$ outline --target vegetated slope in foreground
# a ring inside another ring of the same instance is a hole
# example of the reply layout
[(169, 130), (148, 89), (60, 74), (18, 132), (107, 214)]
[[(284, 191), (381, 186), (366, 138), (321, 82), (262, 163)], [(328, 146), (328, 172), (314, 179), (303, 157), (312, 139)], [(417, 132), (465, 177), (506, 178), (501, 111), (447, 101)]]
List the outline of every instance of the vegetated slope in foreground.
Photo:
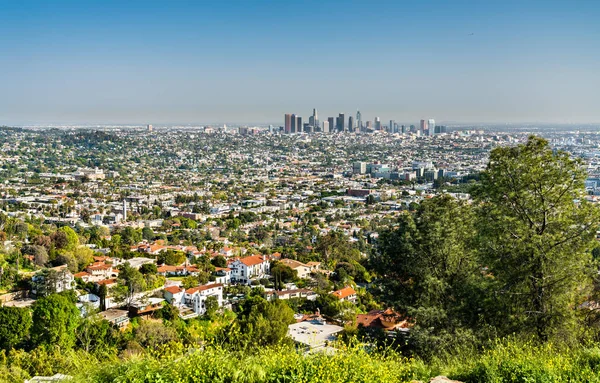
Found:
[(264, 348), (242, 353), (213, 348), (194, 352), (183, 357), (167, 361), (148, 357), (143, 357), (116, 364), (107, 364), (87, 370), (76, 376), (76, 381), (101, 383), (108, 382), (295, 382), (407, 382), (414, 380), (428, 381), (432, 377), (442, 374), (466, 382), (600, 382), (600, 348), (594, 347), (572, 349), (564, 348), (559, 349), (550, 344), (541, 346), (505, 341), (474, 356), (465, 351), (458, 355), (435, 358), (427, 362), (417, 359), (404, 358), (393, 352), (368, 352), (358, 348), (330, 354), (320, 353), (303, 355), (290, 348)]

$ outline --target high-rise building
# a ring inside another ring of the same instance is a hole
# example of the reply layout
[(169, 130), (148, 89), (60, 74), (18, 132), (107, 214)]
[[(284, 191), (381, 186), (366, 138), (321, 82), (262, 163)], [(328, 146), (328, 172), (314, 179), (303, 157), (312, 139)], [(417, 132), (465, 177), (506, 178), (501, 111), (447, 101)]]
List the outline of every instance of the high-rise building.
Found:
[(381, 130), (381, 122), (379, 117), (376, 117), (375, 120), (375, 124), (374, 129), (377, 131)]
[(428, 127), (429, 129), (433, 129), (435, 126), (435, 120), (433, 119), (429, 119), (428, 122)]
[(401, 125), (401, 133), (404, 134), (406, 133), (406, 129), (405, 125)]
[(366, 124), (366, 129), (371, 130), (372, 128), (372, 123), (371, 121), (367, 121)]
[(292, 114), (291, 117), (291, 122), (290, 133), (296, 133), (298, 128), (297, 127), (297, 116), (294, 114)]
[(337, 128), (339, 132), (343, 132), (345, 129), (345, 114), (343, 113), (339, 113), (338, 120), (338, 124)]
[(364, 174), (366, 173), (367, 163), (365, 162), (354, 162), (353, 165), (353, 173), (356, 174)]
[(313, 112), (311, 116), (309, 116), (309, 125), (313, 127), (317, 127), (318, 125), (318, 121), (316, 109), (313, 109)]
[(330, 131), (330, 125), (329, 121), (323, 121), (322, 125), (322, 132), (327, 133)]
[(348, 123), (348, 130), (349, 132), (353, 132), (354, 130), (354, 121), (352, 116), (349, 116)]
[(394, 125), (395, 125), (393, 120), (390, 120), (388, 128), (388, 132), (391, 133), (396, 133), (394, 129)]
[(303, 127), (302, 118), (300, 116), (296, 116), (296, 133), (300, 133), (303, 132)]
[(149, 124), (147, 126), (147, 130), (148, 132), (152, 132), (153, 130), (153, 126)]
[(421, 121), (420, 119), (420, 127), (419, 132), (420, 130), (421, 135), (425, 134), (425, 133), (428, 129), (428, 125), (426, 120), (422, 119)]
[(328, 119), (328, 123), (329, 127), (328, 132), (336, 132), (334, 131), (338, 128), (337, 127), (336, 121), (337, 119), (333, 117), (329, 117)]
[(435, 134), (442, 134), (447, 132), (446, 130), (446, 126), (435, 126), (434, 131)]
[(292, 115), (290, 114), (285, 114), (285, 123), (284, 132), (288, 134), (291, 133)]
[(433, 135), (435, 127), (435, 120), (433, 119), (429, 119), (428, 122), (428, 134), (426, 135)]
[(362, 131), (362, 121), (361, 112), (357, 110), (356, 117), (357, 129), (358, 131)]

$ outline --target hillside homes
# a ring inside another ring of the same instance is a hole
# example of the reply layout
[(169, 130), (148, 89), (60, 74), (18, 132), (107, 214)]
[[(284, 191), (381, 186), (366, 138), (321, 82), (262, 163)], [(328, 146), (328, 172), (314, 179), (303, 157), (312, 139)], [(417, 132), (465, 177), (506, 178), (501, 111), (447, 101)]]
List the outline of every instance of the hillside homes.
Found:
[(220, 308), (223, 304), (223, 285), (219, 283), (213, 283), (190, 288), (186, 290), (178, 286), (170, 286), (164, 289), (164, 296), (166, 301), (175, 306), (183, 310), (187, 308), (193, 310), (196, 316), (206, 314), (206, 301), (208, 297), (213, 296), (217, 298), (218, 305)]
[(231, 271), (232, 282), (244, 283), (245, 284), (250, 284), (252, 280), (256, 280), (267, 277), (270, 270), (270, 262), (264, 257), (260, 255), (254, 255), (235, 260), (228, 265)]
[(352, 287), (348, 286), (334, 292), (330, 293), (335, 296), (341, 300), (342, 301), (347, 301), (352, 303), (356, 303), (357, 299), (357, 295), (355, 290)]
[(64, 265), (42, 270), (33, 276), (31, 282), (32, 291), (33, 295), (41, 296), (45, 296), (52, 293), (58, 293), (69, 290), (73, 290), (76, 286), (74, 275), (68, 269), (67, 265)]
[(312, 271), (311, 267), (308, 265), (303, 263), (296, 260), (289, 259), (285, 258), (287, 259), (282, 259), (280, 262), (284, 265), (285, 265), (296, 271), (297, 273), (298, 278), (303, 278), (301, 279), (309, 278)]

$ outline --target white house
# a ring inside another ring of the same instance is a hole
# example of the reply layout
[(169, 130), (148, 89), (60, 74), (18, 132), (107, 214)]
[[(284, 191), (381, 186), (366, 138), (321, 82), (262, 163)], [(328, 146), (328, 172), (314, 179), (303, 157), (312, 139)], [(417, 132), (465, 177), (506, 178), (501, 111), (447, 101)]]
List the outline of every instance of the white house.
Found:
[(68, 270), (67, 265), (63, 265), (43, 270), (32, 277), (32, 293), (35, 295), (40, 295), (44, 296), (53, 293), (59, 293), (68, 290), (72, 290), (76, 287), (75, 279), (72, 273)]
[(316, 300), (318, 296), (316, 293), (311, 290), (307, 289), (292, 289), (294, 290), (270, 291), (265, 293), (267, 300), (279, 299), (284, 300), (295, 298), (305, 298), (312, 301)]
[(171, 304), (175, 306), (182, 306), (184, 303), (185, 290), (178, 286), (169, 286), (164, 289), (164, 295), (165, 299)]
[(90, 280), (93, 281), (117, 277), (117, 272), (114, 272), (112, 264), (107, 264), (103, 262), (97, 262), (93, 264), (86, 267), (86, 272), (91, 276)]
[(223, 304), (223, 285), (218, 283), (213, 284), (209, 284), (195, 287), (185, 290), (184, 299), (184, 305), (190, 307), (197, 315), (202, 315), (207, 312), (205, 303), (207, 298), (213, 296), (217, 298), (218, 306), (220, 308)]
[(270, 270), (270, 262), (261, 255), (254, 255), (235, 260), (228, 266), (232, 271), (232, 281), (249, 284), (252, 279), (258, 279), (266, 277)]
[(230, 284), (231, 283), (232, 275), (232, 269), (230, 268), (226, 268), (216, 267), (215, 270), (214, 274), (216, 279), (215, 280), (216, 283), (226, 284)]

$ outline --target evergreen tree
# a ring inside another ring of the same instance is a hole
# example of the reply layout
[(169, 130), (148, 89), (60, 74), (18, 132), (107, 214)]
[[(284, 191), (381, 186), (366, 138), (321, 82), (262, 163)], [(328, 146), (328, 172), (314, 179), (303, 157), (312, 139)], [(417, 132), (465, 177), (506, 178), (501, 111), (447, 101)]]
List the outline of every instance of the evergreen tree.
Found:
[(584, 301), (591, 287), (593, 270), (590, 252), (599, 222), (598, 210), (587, 202), (584, 184), (586, 173), (580, 160), (571, 158), (566, 152), (552, 150), (545, 139), (532, 136), (525, 145), (493, 149), (487, 170), (481, 174), (481, 185), (475, 191), (479, 204), (478, 213), (482, 255), (490, 277), (494, 280), (493, 303), (496, 325), (508, 333), (519, 331), (531, 332), (544, 341), (555, 335), (568, 336), (576, 328), (578, 321), (576, 308)]

